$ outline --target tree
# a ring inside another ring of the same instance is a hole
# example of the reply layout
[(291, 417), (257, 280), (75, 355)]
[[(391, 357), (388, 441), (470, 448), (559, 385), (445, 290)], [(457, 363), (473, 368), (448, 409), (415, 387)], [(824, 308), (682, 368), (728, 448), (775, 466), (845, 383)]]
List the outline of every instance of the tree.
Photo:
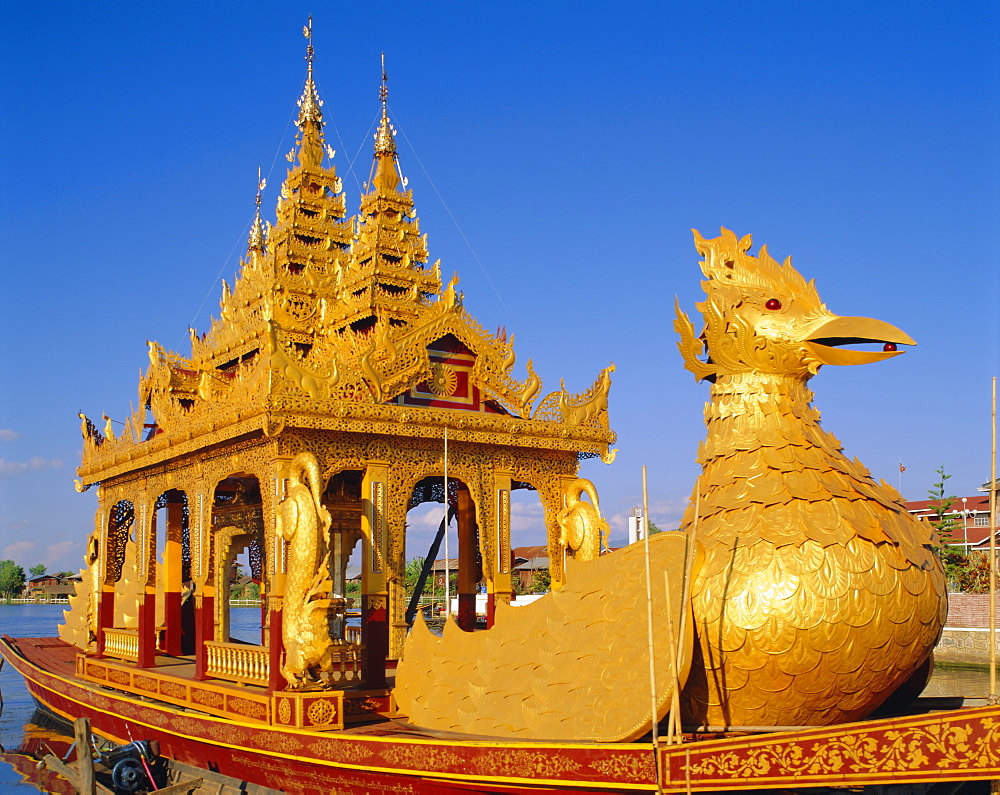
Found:
[(650, 536), (663, 532), (655, 523), (650, 520), (648, 523), (648, 530)]
[(45, 574), (46, 570), (46, 566), (40, 563), (29, 568), (29, 572), (32, 577), (36, 577)]
[(531, 592), (536, 593), (546, 593), (551, 590), (551, 577), (549, 569), (540, 569), (533, 572), (531, 587)]
[(9, 599), (15, 596), (22, 590), (26, 580), (24, 569), (11, 560), (2, 560), (0, 563), (0, 597)]
[(412, 595), (425, 563), (425, 558), (421, 557), (415, 557), (408, 561), (405, 568), (404, 578), (406, 593)]
[(960, 590), (965, 593), (976, 593), (983, 594), (989, 592), (990, 569), (989, 562), (989, 554), (984, 551), (974, 551), (966, 556), (958, 573), (957, 579)]
[(943, 465), (934, 471), (940, 476), (940, 480), (933, 484), (928, 494), (932, 502), (929, 507), (933, 512), (931, 523), (935, 528), (940, 538), (938, 546), (946, 546), (951, 544), (954, 539), (953, 532), (961, 525), (956, 514), (948, 515), (959, 499), (954, 495), (946, 495), (945, 483), (952, 475), (946, 474)]

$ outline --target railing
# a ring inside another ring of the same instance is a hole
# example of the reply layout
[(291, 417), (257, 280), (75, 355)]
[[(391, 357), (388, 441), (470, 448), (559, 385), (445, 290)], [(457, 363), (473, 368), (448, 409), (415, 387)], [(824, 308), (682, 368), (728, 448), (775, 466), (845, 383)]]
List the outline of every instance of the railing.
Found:
[(105, 628), (104, 633), (104, 646), (103, 655), (131, 661), (138, 661), (139, 639), (138, 630), (119, 628)]
[(220, 679), (249, 684), (267, 685), (269, 676), (269, 656), (267, 647), (233, 643), (206, 642), (207, 667), (206, 672), (209, 676)]
[[(248, 684), (267, 685), (269, 677), (269, 655), (267, 647), (233, 643), (206, 642), (207, 661), (206, 672), (212, 678)], [(348, 637), (358, 639), (344, 644), (335, 644), (331, 650), (331, 665), (329, 673), (329, 682), (360, 682), (363, 665), (363, 650), (360, 644), (360, 628), (348, 627)]]
[(345, 638), (348, 643), (355, 645), (360, 645), (362, 641), (362, 631), (360, 626), (347, 625), (345, 629)]
[[(363, 648), (360, 644), (360, 627), (347, 627), (347, 635), (349, 642), (344, 644), (336, 643), (332, 649), (332, 661), (329, 681), (337, 683), (356, 682), (360, 681), (363, 664)], [(357, 641), (349, 640), (356, 634)]]

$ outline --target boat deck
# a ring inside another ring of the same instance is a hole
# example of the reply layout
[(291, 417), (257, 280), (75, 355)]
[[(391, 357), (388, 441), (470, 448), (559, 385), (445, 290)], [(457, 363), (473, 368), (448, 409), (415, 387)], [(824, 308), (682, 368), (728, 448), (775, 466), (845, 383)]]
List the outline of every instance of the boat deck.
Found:
[[(194, 710), (221, 717), (233, 717), (246, 721), (323, 731), (335, 731), (368, 736), (428, 736), (394, 721), (389, 716), (390, 703), (387, 689), (373, 690), (349, 683), (337, 690), (291, 691), (272, 692), (262, 686), (229, 682), (217, 679), (200, 680), (195, 678), (194, 657), (155, 656), (156, 666), (140, 668), (129, 662), (108, 658), (102, 659), (83, 656), (77, 647), (53, 637), (27, 637), (14, 639), (4, 636), (4, 640), (31, 664), (55, 676), (101, 687), (109, 687), (190, 711)], [(389, 671), (389, 688), (392, 677)]]

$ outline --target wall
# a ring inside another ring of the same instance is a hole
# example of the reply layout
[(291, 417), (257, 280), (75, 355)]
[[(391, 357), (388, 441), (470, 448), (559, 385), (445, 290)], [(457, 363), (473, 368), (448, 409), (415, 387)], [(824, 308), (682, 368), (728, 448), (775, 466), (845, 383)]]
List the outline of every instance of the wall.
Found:
[[(946, 626), (950, 628), (985, 628), (989, 626), (989, 594), (950, 593), (948, 596), (949, 610)], [(996, 622), (1000, 625), (1000, 597), (998, 597)]]
[[(936, 663), (955, 663), (988, 666), (990, 660), (989, 645), (989, 633), (987, 629), (960, 629), (946, 628), (943, 632), (940, 640), (934, 651), (934, 659)], [(997, 656), (1000, 660), (1000, 633), (997, 633), (995, 644), (997, 649)]]
[[(989, 665), (989, 594), (950, 593), (948, 597), (949, 603), (948, 619), (940, 640), (934, 651), (935, 662), (943, 662), (982, 665)], [(1000, 598), (998, 598), (996, 620), (1000, 628)], [(1000, 656), (1000, 631), (995, 641), (999, 658)]]

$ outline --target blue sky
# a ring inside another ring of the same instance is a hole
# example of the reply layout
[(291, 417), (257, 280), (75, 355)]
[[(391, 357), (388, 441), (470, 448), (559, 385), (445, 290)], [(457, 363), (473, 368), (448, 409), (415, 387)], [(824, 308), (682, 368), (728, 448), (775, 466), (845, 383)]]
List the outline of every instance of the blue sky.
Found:
[[(989, 378), (997, 374), (1000, 339), (1000, 7), (996, 2), (398, 3), (5, 3), (0, 41), (0, 221), (3, 285), (0, 295), (0, 556), (57, 569), (78, 567), (94, 507), (92, 494), (76, 495), (71, 485), (81, 446), (76, 412), (125, 418), (150, 338), (185, 354), (188, 325), (205, 331), (220, 296), (219, 277), (232, 279), (252, 215), (257, 165), (270, 176), (263, 204), (271, 218), (304, 74), (302, 24), (314, 15), (317, 78), (351, 211), (368, 174), (382, 50), (390, 76), (390, 111), (399, 133), (400, 154), (432, 252), (446, 275), (458, 270), (468, 309), (486, 326), (515, 332), (520, 363), (531, 357), (547, 389), (584, 390), (611, 360), (616, 363), (610, 418), (620, 437), (617, 463), (586, 462), (582, 473), (596, 482), (616, 541), (624, 537), (624, 516), (640, 499), (640, 467), (648, 465), (653, 521), (673, 527), (693, 485), (706, 389), (683, 369), (671, 325), (675, 295), (690, 313), (701, 292), (691, 227), (713, 236), (722, 224), (796, 263), (835, 313), (877, 317), (906, 329), (920, 344), (889, 363), (823, 370), (812, 383), (825, 426), (877, 476), (901, 486), (906, 498), (922, 499), (943, 464), (955, 493), (971, 495), (989, 476)], [(533, 505), (520, 507), (522, 529), (538, 521)]]

